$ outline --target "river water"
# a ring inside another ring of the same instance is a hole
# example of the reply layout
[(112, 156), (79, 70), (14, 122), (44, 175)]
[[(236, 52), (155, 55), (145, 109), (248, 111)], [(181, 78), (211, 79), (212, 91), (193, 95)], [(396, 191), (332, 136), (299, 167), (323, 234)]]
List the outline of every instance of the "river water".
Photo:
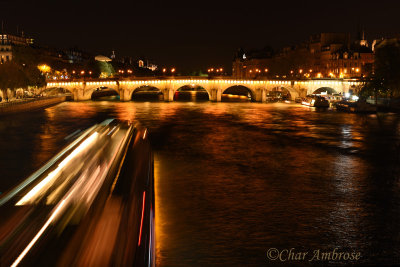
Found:
[[(318, 110), (298, 105), (285, 104), (186, 102), (126, 102), (98, 101), (94, 102), (66, 102), (40, 111), (11, 116), (0, 120), (0, 193), (8, 190), (43, 164), (69, 141), (64, 138), (78, 129), (82, 130), (107, 118), (113, 117), (124, 120), (136, 120), (148, 127), (155, 155), (157, 266), (250, 266), (330, 264), (400, 264), (400, 180), (400, 116), (393, 114), (363, 115), (340, 113), (330, 110)], [(361, 253), (359, 261), (309, 261), (316, 250), (329, 252), (336, 248), (340, 251)], [(267, 251), (272, 248), (281, 250), (293, 248), (295, 252), (309, 252), (305, 260), (291, 260), (283, 262), (269, 259)]]

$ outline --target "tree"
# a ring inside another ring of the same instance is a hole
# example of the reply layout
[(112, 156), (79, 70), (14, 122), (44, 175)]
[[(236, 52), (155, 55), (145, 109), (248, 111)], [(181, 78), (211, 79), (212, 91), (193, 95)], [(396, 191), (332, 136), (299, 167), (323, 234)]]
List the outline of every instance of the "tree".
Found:
[(374, 96), (376, 105), (379, 96), (383, 96), (387, 98), (400, 97), (400, 42), (396, 39), (387, 39), (389, 40), (384, 40), (376, 46), (375, 54), (374, 71), (373, 75), (364, 79), (364, 84), (360, 92), (360, 98), (366, 98), (369, 96)]
[(29, 79), (21, 66), (11, 60), (0, 65), (0, 88), (3, 92), (3, 94), (6, 98), (6, 100), (8, 100), (8, 96), (7, 91), (9, 88), (13, 93), (16, 89), (21, 88), (27, 87), (29, 84)]
[(27, 86), (38, 87), (42, 87), (46, 85), (46, 79), (45, 77), (39, 70), (36, 66), (29, 65), (29, 66), (24, 67), (24, 71), (27, 78)]
[(388, 90), (388, 88), (385, 83), (383, 77), (373, 76), (372, 77), (366, 78), (364, 80), (364, 84), (361, 89), (359, 95), (360, 99), (366, 99), (370, 96), (374, 96), (375, 100), (375, 104), (377, 104), (378, 96), (382, 95), (387, 94)]
[(399, 40), (395, 39), (388, 39), (390, 40), (385, 40), (376, 47), (375, 58), (375, 70), (374, 79), (378, 80), (372, 83), (378, 85), (382, 84), (382, 87), (385, 87), (388, 91), (391, 97), (400, 97), (400, 44)]

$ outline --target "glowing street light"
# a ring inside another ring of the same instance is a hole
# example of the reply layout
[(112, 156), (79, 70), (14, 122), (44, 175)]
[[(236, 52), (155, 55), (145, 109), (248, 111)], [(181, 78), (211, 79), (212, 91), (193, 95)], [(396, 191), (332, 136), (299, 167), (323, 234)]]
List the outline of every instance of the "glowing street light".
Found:
[(164, 74), (166, 72), (166, 68), (163, 68), (162, 72), (163, 71)]
[(83, 69), (81, 72), (81, 75), (84, 75), (85, 73), (85, 71)]
[(172, 68), (171, 71), (173, 74), (175, 72), (175, 68)]
[(37, 66), (39, 70), (43, 73), (47, 73), (51, 71), (51, 70), (50, 66), (49, 66), (45, 64), (41, 64), (43, 65), (39, 65)]

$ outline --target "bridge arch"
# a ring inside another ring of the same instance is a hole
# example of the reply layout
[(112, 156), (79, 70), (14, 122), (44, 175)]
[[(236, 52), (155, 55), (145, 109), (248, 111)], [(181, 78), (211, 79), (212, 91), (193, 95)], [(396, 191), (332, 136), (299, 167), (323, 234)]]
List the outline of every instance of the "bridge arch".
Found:
[(132, 90), (132, 91), (129, 98), (130, 100), (145, 101), (160, 101), (164, 99), (164, 95), (162, 91), (157, 87), (153, 86), (155, 85), (145, 84), (147, 85), (141, 85)]
[[(195, 84), (184, 84), (186, 85), (181, 85), (174, 90), (174, 101), (179, 100), (189, 100), (193, 101), (193, 100), (197, 101), (202, 100), (207, 101), (211, 99), (211, 97), (210, 93), (206, 88), (201, 85)], [(190, 93), (190, 95), (184, 95), (185, 92)], [(180, 94), (184, 94), (182, 95), (180, 97)], [(181, 99), (178, 98), (181, 97)]]
[(112, 87), (104, 86), (99, 86), (93, 89), (89, 88), (86, 90), (92, 90), (90, 99), (94, 100), (103, 97), (116, 96), (120, 97), (120, 94), (118, 89)]
[[(255, 101), (256, 100), (255, 96), (255, 92), (250, 88), (244, 85), (239, 84), (237, 85), (230, 85), (223, 89), (221, 93), (223, 95), (239, 96), (239, 98), (235, 100), (241, 100), (239, 99), (245, 100), (245, 97), (251, 101)], [(234, 102), (235, 99), (233, 99)]]
[(312, 94), (320, 94), (326, 92), (326, 93), (331, 95), (339, 93), (333, 88), (329, 87), (321, 87), (319, 88), (315, 90), (314, 90)]
[(300, 96), (300, 93), (296, 90), (293, 88), (289, 86), (278, 85), (278, 86), (273, 87), (269, 92), (268, 94), (276, 97), (280, 97), (284, 100), (294, 100), (295, 98)]

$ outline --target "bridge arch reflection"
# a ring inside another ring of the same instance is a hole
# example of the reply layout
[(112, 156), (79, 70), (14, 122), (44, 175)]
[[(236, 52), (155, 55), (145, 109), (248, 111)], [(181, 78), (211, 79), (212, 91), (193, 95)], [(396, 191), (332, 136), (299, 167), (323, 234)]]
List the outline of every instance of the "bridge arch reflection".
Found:
[(222, 91), (222, 101), (230, 101), (228, 102), (237, 101), (255, 101), (255, 97), (251, 89), (245, 86), (241, 85), (234, 85), (229, 87)]
[(190, 85), (184, 85), (175, 90), (173, 100), (176, 101), (209, 101), (211, 97), (209, 91), (207, 90), (202, 86), (196, 84), (192, 84)]
[(163, 92), (157, 87), (150, 85), (143, 85), (134, 89), (131, 94), (130, 99), (134, 101), (162, 101), (164, 98)]
[(91, 95), (91, 99), (94, 100), (99, 99), (103, 99), (104, 101), (104, 97), (117, 96), (118, 96), (118, 100), (120, 96), (119, 93), (119, 91), (113, 88), (111, 88), (103, 86), (104, 87), (99, 87), (93, 90)]

